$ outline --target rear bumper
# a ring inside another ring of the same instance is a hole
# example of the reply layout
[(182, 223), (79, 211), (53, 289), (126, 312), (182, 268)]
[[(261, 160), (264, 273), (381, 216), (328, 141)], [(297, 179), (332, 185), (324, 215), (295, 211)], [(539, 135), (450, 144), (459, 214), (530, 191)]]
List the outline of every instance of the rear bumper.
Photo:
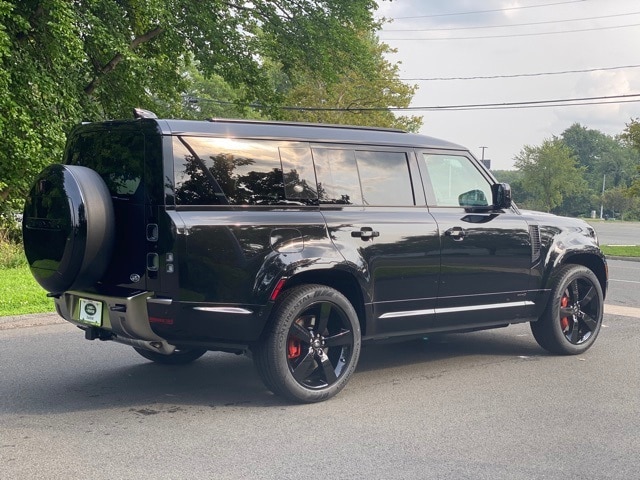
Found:
[[(108, 339), (135, 347), (145, 349), (167, 355), (174, 352), (175, 346), (153, 332), (149, 324), (149, 318), (147, 308), (147, 300), (155, 294), (151, 292), (141, 292), (128, 297), (114, 297), (85, 292), (69, 291), (55, 299), (57, 312), (61, 317), (87, 331), (96, 330), (103, 332), (108, 332)], [(90, 300), (100, 302), (102, 306), (102, 313), (100, 326), (80, 320), (80, 299)], [(102, 334), (95, 337), (103, 338)]]

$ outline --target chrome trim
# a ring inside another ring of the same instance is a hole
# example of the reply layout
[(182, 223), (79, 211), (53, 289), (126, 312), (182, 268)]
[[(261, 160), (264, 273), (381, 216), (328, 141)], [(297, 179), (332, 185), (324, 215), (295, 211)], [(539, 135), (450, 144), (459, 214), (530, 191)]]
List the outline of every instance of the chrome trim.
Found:
[(405, 311), (395, 312), (389, 312), (377, 317), (381, 319), (388, 318), (395, 318), (412, 316), (423, 315), (431, 315), (436, 313), (436, 309), (428, 309), (424, 310)]
[(462, 312), (480, 310), (486, 310), (504, 308), (510, 308), (530, 306), (535, 305), (535, 303), (531, 301), (522, 301), (520, 302), (515, 302), (496, 304), (477, 305), (471, 306), (460, 307), (440, 308), (436, 309), (436, 313), (447, 313)]
[(148, 304), (149, 303), (159, 304), (166, 305), (171, 305), (172, 303), (172, 299), (166, 298), (151, 298), (147, 299)]
[(521, 302), (514, 302), (495, 304), (478, 305), (459, 307), (453, 307), (430, 309), (409, 311), (391, 312), (386, 313), (378, 317), (379, 319), (390, 318), (397, 318), (410, 316), (429, 315), (447, 313), (463, 312), (504, 308), (510, 308), (531, 306), (535, 303), (531, 301), (523, 301)]
[(254, 314), (251, 310), (235, 307), (193, 307), (194, 310), (215, 313), (241, 314), (243, 315)]

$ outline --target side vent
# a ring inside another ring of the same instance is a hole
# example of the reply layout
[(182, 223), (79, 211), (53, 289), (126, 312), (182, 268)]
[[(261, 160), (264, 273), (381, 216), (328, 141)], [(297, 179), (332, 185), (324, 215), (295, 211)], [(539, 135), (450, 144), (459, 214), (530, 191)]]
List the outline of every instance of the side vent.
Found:
[(535, 264), (540, 259), (541, 249), (541, 241), (539, 227), (538, 225), (529, 225), (529, 233), (531, 241), (531, 256), (532, 264)]

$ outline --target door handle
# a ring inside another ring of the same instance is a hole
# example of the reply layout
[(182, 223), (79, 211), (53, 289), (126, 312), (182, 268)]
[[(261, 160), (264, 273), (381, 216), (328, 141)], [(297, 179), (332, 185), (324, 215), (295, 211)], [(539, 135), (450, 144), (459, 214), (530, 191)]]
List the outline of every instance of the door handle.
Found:
[(351, 236), (355, 238), (360, 238), (365, 241), (375, 237), (379, 237), (379, 235), (380, 235), (378, 231), (374, 231), (372, 228), (368, 227), (363, 227), (358, 231), (353, 231), (351, 232)]
[(459, 227), (452, 227), (445, 231), (445, 235), (450, 237), (455, 241), (462, 241), (464, 238), (466, 234), (463, 228)]

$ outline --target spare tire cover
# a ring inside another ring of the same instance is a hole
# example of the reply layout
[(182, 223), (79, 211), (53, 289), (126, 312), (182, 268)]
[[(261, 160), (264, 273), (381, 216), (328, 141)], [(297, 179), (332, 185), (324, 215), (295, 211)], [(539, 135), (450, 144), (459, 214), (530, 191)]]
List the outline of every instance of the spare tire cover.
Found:
[(111, 196), (104, 182), (97, 172), (86, 167), (56, 164), (46, 168), (37, 177), (26, 201), (23, 218), (23, 233), (24, 249), (32, 274), (42, 287), (51, 293), (60, 293), (68, 290), (90, 288), (102, 277), (111, 258), (114, 241), (114, 214)]

